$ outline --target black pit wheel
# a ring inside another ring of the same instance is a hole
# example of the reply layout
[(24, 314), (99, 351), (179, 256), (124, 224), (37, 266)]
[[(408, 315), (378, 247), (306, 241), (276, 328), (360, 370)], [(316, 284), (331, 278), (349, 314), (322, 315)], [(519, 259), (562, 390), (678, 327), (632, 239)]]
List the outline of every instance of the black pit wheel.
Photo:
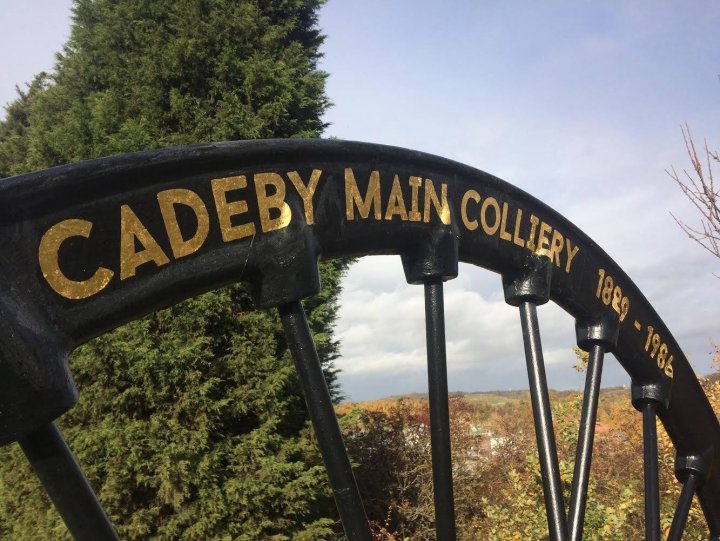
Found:
[[(318, 259), (375, 254), (400, 254), (408, 283), (424, 284), (437, 538), (455, 539), (444, 329), (443, 282), (456, 276), (460, 260), (501, 274), (506, 302), (518, 307), (522, 326), (550, 539), (581, 539), (603, 358), (611, 351), (632, 378), (632, 403), (642, 414), (644, 440), (646, 539), (660, 539), (656, 415), (661, 419), (677, 451), (677, 473), (684, 484), (669, 539), (680, 539), (692, 496), (698, 494), (712, 538), (720, 537), (720, 425), (685, 356), (650, 304), (620, 268), (590, 238), (546, 205), (496, 177), (457, 163), (421, 153), (377, 145), (332, 141), (281, 140), (225, 143), (140, 153), (81, 163), (8, 179), (0, 183), (0, 246), (14, 257), (0, 258), (0, 444), (18, 440), (73, 535), (79, 539), (114, 539), (116, 534), (52, 421), (75, 404), (77, 395), (67, 367), (68, 353), (89, 339), (148, 312), (234, 281), (248, 282), (260, 307), (278, 307), (348, 539), (369, 540), (371, 535), (300, 300), (319, 291)], [(551, 299), (576, 319), (577, 345), (590, 353), (569, 510), (563, 501), (536, 308)]]

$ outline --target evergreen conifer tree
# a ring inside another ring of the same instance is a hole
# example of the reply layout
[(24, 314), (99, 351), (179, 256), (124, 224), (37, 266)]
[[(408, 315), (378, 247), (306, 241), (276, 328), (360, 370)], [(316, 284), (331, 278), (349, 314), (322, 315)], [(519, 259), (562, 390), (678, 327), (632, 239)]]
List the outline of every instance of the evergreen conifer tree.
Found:
[[(333, 509), (323, 467), (312, 439), (303, 401), (276, 312), (256, 312), (243, 285), (238, 285), (197, 297), (101, 336), (75, 352), (70, 366), (81, 395), (79, 404), (58, 422), (123, 539), (324, 539), (332, 536)], [(75, 0), (71, 35), (50, 76), (41, 75), (7, 109), (7, 117), (0, 125), (0, 177), (116, 153), (222, 140), (280, 137), (318, 137), (324, 126), (319, 118), (329, 104), (324, 92), (325, 75), (317, 66), (322, 36), (316, 25), (320, 0)], [(0, 539), (66, 539), (67, 533), (15, 444), (0, 451)], [(333, 391), (337, 397), (331, 361), (338, 355), (332, 331), (344, 262), (322, 267), (324, 292), (305, 303), (310, 323)]]

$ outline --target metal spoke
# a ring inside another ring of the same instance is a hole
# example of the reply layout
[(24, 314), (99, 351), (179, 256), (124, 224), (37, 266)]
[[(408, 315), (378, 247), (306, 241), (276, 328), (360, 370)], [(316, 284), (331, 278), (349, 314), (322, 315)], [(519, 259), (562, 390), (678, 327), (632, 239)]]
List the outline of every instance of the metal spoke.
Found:
[(306, 318), (302, 304), (298, 301), (279, 306), (279, 310), (284, 328), (287, 341), (293, 357), (305, 398), (311, 420), (318, 438), (319, 445), (334, 494), (335, 499), (347, 538), (352, 541), (371, 541), (372, 537), (367, 518), (342, 437), (320, 362)]
[(683, 485), (671, 526), (668, 541), (681, 541), (689, 511), (691, 506), (693, 497), (697, 488), (699, 479), (698, 475), (694, 473), (689, 473), (687, 478)]
[(603, 364), (604, 350), (602, 345), (597, 344), (593, 346), (590, 352), (587, 369), (580, 426), (575, 461), (568, 520), (569, 534), (571, 541), (580, 541), (582, 537), (587, 496), (588, 483), (591, 464), (599, 395)]
[(447, 375), (443, 288), (442, 280), (438, 279), (425, 284), (425, 309), (430, 415), (433, 482), (437, 539), (441, 541), (454, 541), (456, 537), (455, 515), (453, 489)]
[(652, 401), (648, 401), (643, 404), (642, 410), (643, 424), (644, 477), (645, 491), (645, 535), (646, 541), (660, 541), (659, 485), (656, 417), (656, 404)]
[(73, 537), (80, 541), (94, 541), (117, 540), (118, 536), (93, 491), (88, 481), (56, 426), (52, 423), (48, 423), (25, 437), (18, 442)]
[(519, 306), (533, 411), (535, 429), (539, 454), (547, 517), (551, 540), (567, 541), (567, 526), (552, 419), (536, 308), (535, 304), (530, 302), (522, 302)]

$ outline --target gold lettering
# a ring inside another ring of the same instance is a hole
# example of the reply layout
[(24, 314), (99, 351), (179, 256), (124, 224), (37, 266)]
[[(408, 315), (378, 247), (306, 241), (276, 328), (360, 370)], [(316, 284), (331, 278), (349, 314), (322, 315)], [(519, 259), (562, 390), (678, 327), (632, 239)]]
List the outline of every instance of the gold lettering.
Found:
[(566, 243), (567, 259), (565, 269), (566, 273), (570, 273), (571, 265), (574, 258), (580, 249), (577, 245), (573, 247), (571, 242), (569, 238), (565, 238)]
[(479, 194), (476, 190), (471, 189), (466, 192), (463, 196), (461, 204), (461, 215), (462, 221), (465, 226), (469, 231), (473, 231), (477, 229), (479, 224), (477, 220), (470, 220), (467, 214), (467, 205), (470, 199), (474, 200), (476, 204), (479, 204), (481, 198)]
[(525, 242), (520, 236), (520, 229), (522, 217), (522, 210), (518, 207), (516, 214), (516, 219), (514, 228), (513, 243), (517, 245), (521, 248), (525, 246)]
[[(285, 201), (285, 183), (282, 177), (276, 173), (268, 172), (270, 173), (259, 173), (254, 175), (254, 181), (262, 231), (267, 232), (281, 229), (287, 226), (291, 220), (291, 210), (289, 206)], [(271, 216), (271, 209), (275, 209), (279, 211), (279, 215), (273, 219)], [(268, 194), (268, 186), (272, 186), (275, 189), (273, 194)]]
[[(120, 279), (123, 280), (135, 276), (137, 267), (152, 261), (159, 267), (169, 263), (169, 258), (142, 223), (131, 208), (127, 205), (121, 205), (120, 259)], [(135, 251), (136, 240), (145, 248), (139, 252)]]
[(430, 220), (430, 210), (431, 202), (434, 207), (439, 218), (443, 224), (448, 225), (451, 223), (450, 218), (450, 212), (447, 199), (447, 184), (441, 182), (441, 201), (439, 201), (432, 180), (425, 178), (425, 185), (424, 212), (423, 221), (428, 224)]
[(217, 211), (222, 237), (224, 242), (229, 242), (250, 236), (255, 234), (255, 224), (249, 223), (233, 226), (231, 220), (233, 216), (239, 215), (248, 212), (248, 207), (247, 202), (243, 200), (228, 202), (226, 196), (227, 192), (241, 189), (247, 187), (247, 181), (245, 176), (235, 176), (211, 180), (211, 185)]
[(77, 237), (89, 238), (93, 226), (92, 222), (78, 219), (67, 219), (51, 227), (43, 236), (40, 242), (38, 252), (39, 263), (43, 276), (52, 289), (64, 298), (77, 300), (86, 298), (95, 295), (107, 286), (114, 274), (111, 270), (101, 267), (88, 279), (83, 281), (77, 281), (67, 278), (60, 268), (58, 257), (60, 248), (63, 242), (71, 237)]
[(506, 231), (507, 216), (508, 210), (508, 203), (504, 202), (503, 204), (500, 231), (499, 235), (502, 240), (508, 241), (512, 239), (512, 237), (510, 233)]
[(538, 244), (537, 248), (535, 252), (538, 255), (543, 255), (547, 256), (549, 252), (547, 248), (549, 248), (549, 244), (550, 240), (547, 236), (552, 230), (551, 226), (543, 221), (541, 224), (539, 233), (538, 238)]
[[(482, 228), (487, 235), (490, 236), (494, 235), (497, 231), (500, 225), (500, 208), (496, 199), (492, 197), (488, 197), (482, 203), (480, 215)], [(495, 222), (491, 228), (487, 221), (487, 210), (490, 205), (495, 209)]]
[(392, 220), (393, 216), (399, 215), (402, 221), (408, 221), (408, 215), (405, 206), (400, 183), (399, 176), (395, 175), (385, 214), (385, 220)]
[(527, 247), (530, 251), (534, 252), (536, 247), (535, 240), (535, 233), (540, 221), (537, 217), (531, 214), (530, 219), (531, 225), (531, 229), (529, 238), (527, 242)]
[(294, 171), (288, 172), (288, 176), (303, 201), (306, 224), (310, 225), (314, 225), (314, 209), (312, 199), (316, 190), (322, 171), (315, 168), (312, 172), (310, 180), (307, 187), (303, 182), (298, 172)]
[[(157, 198), (174, 258), (178, 259), (190, 255), (198, 250), (206, 240), (209, 230), (209, 217), (208, 212), (202, 200), (195, 192), (185, 189), (172, 189), (159, 192)], [(177, 204), (185, 205), (194, 211), (197, 222), (197, 228), (192, 237), (186, 240), (182, 237), (175, 210)]]
[(419, 211), (419, 189), (422, 184), (422, 177), (412, 176), (409, 178), (409, 182), (411, 189), (411, 209), (409, 215), (409, 221), (417, 222), (421, 221), (422, 217)]
[(354, 208), (357, 207), (360, 217), (364, 219), (368, 218), (371, 209), (374, 209), (373, 213), (375, 220), (381, 220), (380, 181), (379, 172), (376, 170), (371, 172), (369, 179), (368, 188), (364, 200), (361, 196), (353, 172), (352, 168), (345, 168), (345, 175), (346, 215), (347, 220), (355, 220)]
[(561, 267), (560, 256), (562, 252), (564, 244), (564, 238), (562, 234), (556, 229), (553, 232), (550, 249), (549, 255), (549, 259), (555, 263), (557, 267)]

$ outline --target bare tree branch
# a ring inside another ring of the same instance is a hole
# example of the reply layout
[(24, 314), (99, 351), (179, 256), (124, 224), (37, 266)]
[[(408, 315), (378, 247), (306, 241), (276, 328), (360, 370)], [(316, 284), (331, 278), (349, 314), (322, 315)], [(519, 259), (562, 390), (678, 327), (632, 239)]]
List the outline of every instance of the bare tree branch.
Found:
[(701, 160), (690, 131), (689, 125), (680, 125), (687, 153), (692, 167), (690, 171), (683, 169), (680, 175), (673, 166), (665, 172), (672, 178), (686, 197), (700, 213), (700, 226), (692, 226), (681, 220), (671, 213), (672, 217), (689, 238), (696, 242), (715, 256), (720, 258), (720, 194), (715, 187), (713, 165), (720, 163), (720, 157), (717, 151), (711, 151), (708, 147), (707, 141), (704, 141), (703, 155)]

